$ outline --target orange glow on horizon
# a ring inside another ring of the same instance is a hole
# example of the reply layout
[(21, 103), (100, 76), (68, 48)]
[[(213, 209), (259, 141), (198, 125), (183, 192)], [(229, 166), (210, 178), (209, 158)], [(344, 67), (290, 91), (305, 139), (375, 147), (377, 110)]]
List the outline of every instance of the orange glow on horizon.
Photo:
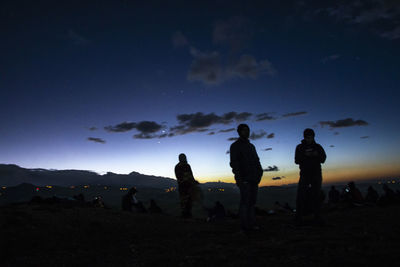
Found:
[[(377, 165), (370, 164), (365, 166), (348, 166), (340, 168), (322, 168), (323, 183), (334, 183), (341, 182), (345, 183), (351, 181), (362, 181), (389, 177), (396, 178), (400, 177), (400, 165), (392, 164), (381, 165), (381, 164)], [(276, 174), (264, 173), (263, 177), (260, 183), (260, 186), (278, 186), (298, 183), (299, 175), (299, 169), (294, 171), (282, 172), (277, 172)], [(233, 174), (218, 178), (202, 178), (198, 179), (203, 183), (210, 182), (215, 182), (236, 183)], [(272, 177), (279, 177), (277, 176), (284, 177), (279, 180), (272, 180)]]

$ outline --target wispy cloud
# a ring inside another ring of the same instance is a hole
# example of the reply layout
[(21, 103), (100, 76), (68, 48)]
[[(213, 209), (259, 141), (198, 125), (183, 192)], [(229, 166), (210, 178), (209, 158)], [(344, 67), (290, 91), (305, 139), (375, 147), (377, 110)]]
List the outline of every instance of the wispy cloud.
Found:
[(275, 165), (271, 166), (268, 166), (265, 170), (264, 168), (264, 172), (268, 172), (279, 171), (279, 168)]
[(346, 118), (348, 119), (344, 119), (335, 121), (320, 121), (319, 123), (322, 127), (327, 126), (329, 126), (331, 129), (336, 128), (348, 127), (357, 126), (365, 126), (369, 125), (366, 121), (362, 120), (355, 120), (351, 118)]
[(260, 132), (252, 132), (249, 138), (249, 139), (253, 140), (257, 140), (262, 138), (268, 134), (263, 130), (258, 131)]
[(272, 113), (263, 113), (255, 115), (255, 120), (258, 121), (272, 120), (276, 120), (277, 118), (272, 115), (270, 114)]
[[(172, 132), (176, 135), (180, 135), (195, 132), (203, 132), (209, 127), (213, 125), (220, 124), (226, 125), (235, 122), (241, 122), (249, 119), (253, 114), (246, 112), (236, 113), (238, 112), (229, 112), (222, 115), (218, 115), (214, 113), (205, 114), (201, 112), (186, 114), (181, 114), (177, 115), (178, 125), (170, 128), (170, 132)], [(223, 132), (227, 132), (227, 130), (220, 130)], [(230, 128), (229, 131), (230, 131), (235, 128)]]
[(223, 129), (218, 132), (220, 133), (224, 133), (233, 131), (237, 130), (234, 128), (230, 128), (226, 129)]
[(347, 23), (355, 26), (358, 25), (364, 25), (366, 26), (378, 35), (384, 38), (392, 40), (400, 38), (400, 6), (397, 1), (385, 0), (365, 0), (363, 1), (333, 1), (326, 6), (326, 5), (322, 8), (318, 8), (314, 13), (317, 15), (326, 15), (334, 18), (338, 21)]
[(90, 141), (98, 143), (105, 144), (106, 142), (106, 141), (100, 138), (92, 137), (88, 137), (87, 140)]
[(309, 112), (303, 111), (298, 111), (300, 112), (295, 112), (283, 114), (282, 117), (291, 117), (304, 115), (308, 113)]
[(262, 150), (264, 151), (271, 151), (273, 149), (269, 147), (270, 148), (266, 148)]

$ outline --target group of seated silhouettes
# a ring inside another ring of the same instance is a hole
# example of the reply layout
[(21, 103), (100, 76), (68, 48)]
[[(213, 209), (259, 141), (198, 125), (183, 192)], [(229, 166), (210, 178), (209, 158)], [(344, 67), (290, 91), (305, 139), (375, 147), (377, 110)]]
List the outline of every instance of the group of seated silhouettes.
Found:
[(372, 205), (379, 205), (383, 206), (400, 203), (400, 190), (393, 191), (387, 184), (383, 184), (382, 188), (383, 190), (383, 194), (379, 195), (377, 191), (371, 186), (369, 186), (365, 197), (361, 192), (356, 186), (354, 182), (349, 182), (345, 188), (340, 192), (332, 185), (330, 190), (328, 194), (328, 203), (333, 204), (344, 203), (355, 206)]

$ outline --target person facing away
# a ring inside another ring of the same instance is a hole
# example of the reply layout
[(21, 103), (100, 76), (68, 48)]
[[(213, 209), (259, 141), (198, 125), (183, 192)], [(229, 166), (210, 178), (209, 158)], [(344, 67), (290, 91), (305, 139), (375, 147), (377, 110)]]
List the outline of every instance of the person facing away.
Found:
[(261, 165), (254, 145), (249, 142), (250, 130), (249, 126), (245, 124), (241, 124), (237, 127), (237, 131), (240, 137), (230, 146), (230, 165), (234, 174), (235, 180), (240, 192), (240, 200), (239, 215), (241, 223), (241, 229), (244, 231), (253, 230), (257, 230), (260, 228), (256, 225), (255, 216), (255, 206), (257, 199), (258, 185), (262, 179), (263, 170)]
[(135, 210), (140, 213), (146, 213), (147, 211), (144, 206), (142, 202), (137, 200), (136, 196), (137, 190), (135, 187), (132, 187), (128, 192), (128, 193), (123, 196), (122, 199), (122, 210), (132, 212), (132, 207), (135, 207)]
[(332, 185), (328, 195), (328, 202), (334, 204), (338, 203), (340, 199), (340, 192), (336, 189), (334, 185)]
[(181, 214), (183, 218), (192, 218), (192, 208), (193, 198), (192, 193), (195, 189), (195, 187), (198, 183), (194, 178), (191, 168), (187, 161), (186, 155), (182, 153), (179, 156), (179, 163), (175, 167), (175, 175), (177, 179), (178, 185), (178, 190), (180, 198), (181, 210)]
[[(300, 177), (298, 185), (296, 204), (296, 224), (302, 224), (302, 218), (308, 208), (310, 209), (314, 216), (315, 221), (323, 225), (323, 221), (320, 215), (320, 207), (321, 205), (320, 196), (322, 180), (321, 163), (324, 163), (326, 159), (326, 155), (322, 146), (316, 143), (314, 139), (315, 133), (312, 129), (308, 128), (303, 131), (304, 138), (299, 145), (297, 145), (295, 152), (295, 163), (299, 165), (300, 171)], [(307, 203), (310, 203), (310, 207), (307, 207)]]
[(377, 191), (371, 186), (369, 186), (368, 189), (367, 194), (365, 198), (366, 202), (374, 204), (376, 204), (379, 198), (379, 195)]

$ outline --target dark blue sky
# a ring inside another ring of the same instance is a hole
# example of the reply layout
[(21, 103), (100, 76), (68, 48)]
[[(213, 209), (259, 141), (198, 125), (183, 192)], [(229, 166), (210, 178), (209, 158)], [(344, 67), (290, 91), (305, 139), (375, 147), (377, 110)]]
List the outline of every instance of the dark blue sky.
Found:
[(365, 1), (304, 1), (212, 1), (145, 1), (21, 1), (1, 1), (0, 6), (0, 32), (2, 37), (0, 59), (0, 117), (2, 126), (0, 132), (1, 162), (29, 167), (89, 169), (100, 172), (111, 171), (122, 173), (137, 171), (149, 174), (173, 177), (173, 167), (180, 152), (186, 153), (197, 178), (201, 180), (232, 180), (227, 152), (238, 123), (247, 122), (255, 134), (252, 141), (256, 145), (263, 167), (277, 166), (278, 171), (265, 172), (263, 184), (291, 183), (297, 179), (297, 167), (293, 162), (294, 147), (300, 142), (304, 127), (314, 127), (317, 141), (325, 147), (328, 157), (325, 167), (325, 180), (356, 179), (400, 175), (400, 162), (398, 132), (400, 69), (400, 5), (396, 1), (370, 0)]

